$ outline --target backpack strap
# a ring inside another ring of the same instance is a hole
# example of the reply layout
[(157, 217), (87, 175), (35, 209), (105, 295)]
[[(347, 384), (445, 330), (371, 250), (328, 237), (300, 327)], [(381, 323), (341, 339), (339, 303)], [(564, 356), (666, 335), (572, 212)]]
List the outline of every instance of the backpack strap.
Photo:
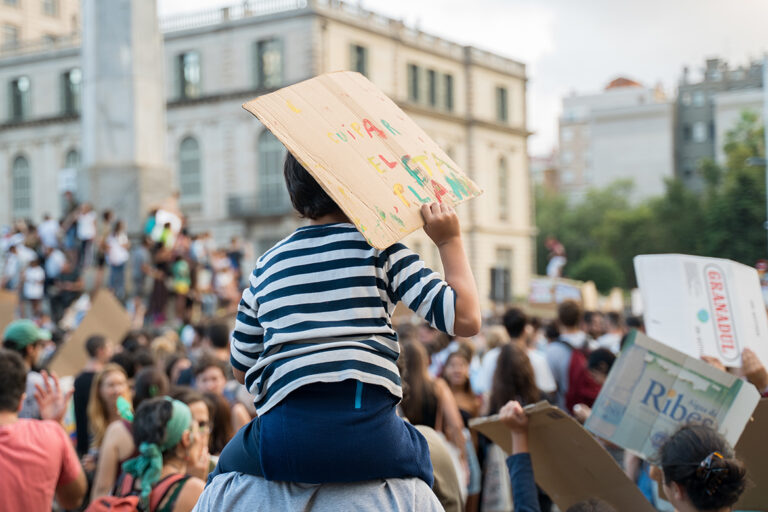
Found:
[(178, 473), (174, 473), (160, 480), (154, 487), (150, 495), (150, 511), (155, 512), (159, 504), (162, 503), (166, 496), (174, 485), (180, 482), (169, 502), (174, 501), (187, 479), (190, 479), (189, 475)]

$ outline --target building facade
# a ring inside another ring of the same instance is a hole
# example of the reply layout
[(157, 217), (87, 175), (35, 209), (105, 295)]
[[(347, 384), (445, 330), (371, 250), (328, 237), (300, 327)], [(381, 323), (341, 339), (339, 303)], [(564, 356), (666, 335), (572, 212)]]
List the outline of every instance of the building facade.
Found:
[(579, 200), (590, 187), (604, 187), (618, 180), (630, 180), (634, 183), (631, 200), (640, 200), (664, 192), (664, 178), (673, 177), (674, 167), (672, 142), (673, 124), (673, 107), (659, 88), (648, 88), (625, 78), (618, 78), (610, 83), (602, 93), (585, 95), (572, 95), (563, 99), (563, 110), (559, 123), (559, 185), (561, 190), (574, 200)]
[(69, 38), (78, 32), (80, 24), (80, 0), (1, 0), (0, 5), (0, 28), (2, 32), (0, 36), (0, 51), (17, 49), (22, 46), (42, 48), (53, 43), (60, 38)]
[[(338, 1), (269, 0), (163, 19), (167, 108), (167, 160), (174, 170), (175, 187), (180, 193), (180, 203), (193, 231), (210, 231), (220, 243), (238, 235), (253, 242), (259, 255), (302, 223), (292, 211), (282, 178), (283, 146), (256, 119), (241, 109), (241, 104), (253, 97), (328, 71), (351, 69), (364, 73), (435, 139), (485, 192), (483, 196), (458, 207), (469, 257), (486, 307), (490, 305), (492, 268), (507, 276), (496, 296), (525, 296), (533, 266), (534, 234), (526, 145), (525, 66), (519, 62), (424, 34), (393, 20)], [(82, 145), (80, 114), (80, 47), (78, 39), (58, 40), (42, 50), (20, 48), (0, 55), (0, 85), (4, 84), (8, 99), (0, 104), (0, 187), (8, 200), (0, 201), (0, 225), (24, 216), (38, 221), (45, 212), (59, 213), (62, 192), (72, 190), (87, 199), (87, 184), (80, 169)], [(404, 240), (432, 266), (440, 270), (438, 251), (420, 230)]]
[(756, 61), (751, 63), (748, 67), (730, 68), (727, 63), (719, 59), (708, 59), (700, 80), (692, 81), (688, 68), (684, 68), (683, 74), (678, 87), (678, 93), (675, 105), (676, 116), (675, 131), (675, 172), (692, 190), (702, 190), (703, 181), (700, 171), (700, 164), (703, 159), (716, 159), (717, 155), (722, 152), (722, 135), (730, 126), (718, 126), (715, 97), (729, 91), (754, 90), (762, 87), (762, 64)]

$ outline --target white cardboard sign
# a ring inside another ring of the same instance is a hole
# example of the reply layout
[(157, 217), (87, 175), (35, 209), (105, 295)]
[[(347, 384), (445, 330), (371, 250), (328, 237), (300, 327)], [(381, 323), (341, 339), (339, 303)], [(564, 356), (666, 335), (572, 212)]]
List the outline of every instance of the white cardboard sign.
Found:
[(644, 308), (645, 329), (649, 336), (692, 357), (710, 356), (718, 358), (726, 367), (741, 367), (741, 354), (744, 348), (752, 349), (764, 365), (768, 366), (768, 323), (757, 271), (753, 268), (729, 260), (676, 254), (638, 255), (634, 260), (635, 270)]

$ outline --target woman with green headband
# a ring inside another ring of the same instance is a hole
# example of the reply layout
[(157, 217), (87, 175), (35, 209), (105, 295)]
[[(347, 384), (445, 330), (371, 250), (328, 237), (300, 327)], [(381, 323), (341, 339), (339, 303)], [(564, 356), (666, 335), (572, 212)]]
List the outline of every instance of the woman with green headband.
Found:
[[(149, 504), (149, 512), (187, 512), (193, 509), (205, 485), (204, 481), (187, 474), (189, 461), (198, 460), (207, 450), (206, 441), (199, 431), (199, 426), (193, 418), (189, 407), (182, 402), (166, 397), (145, 400), (136, 411), (133, 423), (133, 435), (135, 444), (139, 447), (139, 456), (129, 460), (123, 464), (123, 470), (127, 475), (117, 483), (121, 495), (125, 495), (126, 487), (137, 490), (144, 502)], [(126, 485), (126, 478), (130, 484)], [(173, 482), (169, 487), (168, 482)]]

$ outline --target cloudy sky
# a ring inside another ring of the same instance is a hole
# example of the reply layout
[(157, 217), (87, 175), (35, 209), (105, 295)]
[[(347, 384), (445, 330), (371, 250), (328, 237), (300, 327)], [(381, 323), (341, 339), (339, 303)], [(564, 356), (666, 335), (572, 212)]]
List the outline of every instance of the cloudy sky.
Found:
[[(616, 76), (627, 76), (651, 86), (661, 82), (668, 94), (673, 94), (683, 66), (689, 66), (694, 73), (699, 71), (707, 57), (720, 56), (728, 59), (732, 65), (746, 64), (750, 59), (759, 59), (768, 49), (768, 1), (763, 0), (486, 0), (367, 0), (360, 2), (365, 8), (399, 19), (426, 32), (489, 50), (523, 61), (528, 67), (528, 95), (529, 129), (535, 132), (529, 142), (531, 155), (546, 154), (556, 143), (556, 130), (561, 98), (573, 91), (586, 93), (598, 91)], [(237, 3), (233, 0), (158, 0), (160, 15), (166, 15)]]

